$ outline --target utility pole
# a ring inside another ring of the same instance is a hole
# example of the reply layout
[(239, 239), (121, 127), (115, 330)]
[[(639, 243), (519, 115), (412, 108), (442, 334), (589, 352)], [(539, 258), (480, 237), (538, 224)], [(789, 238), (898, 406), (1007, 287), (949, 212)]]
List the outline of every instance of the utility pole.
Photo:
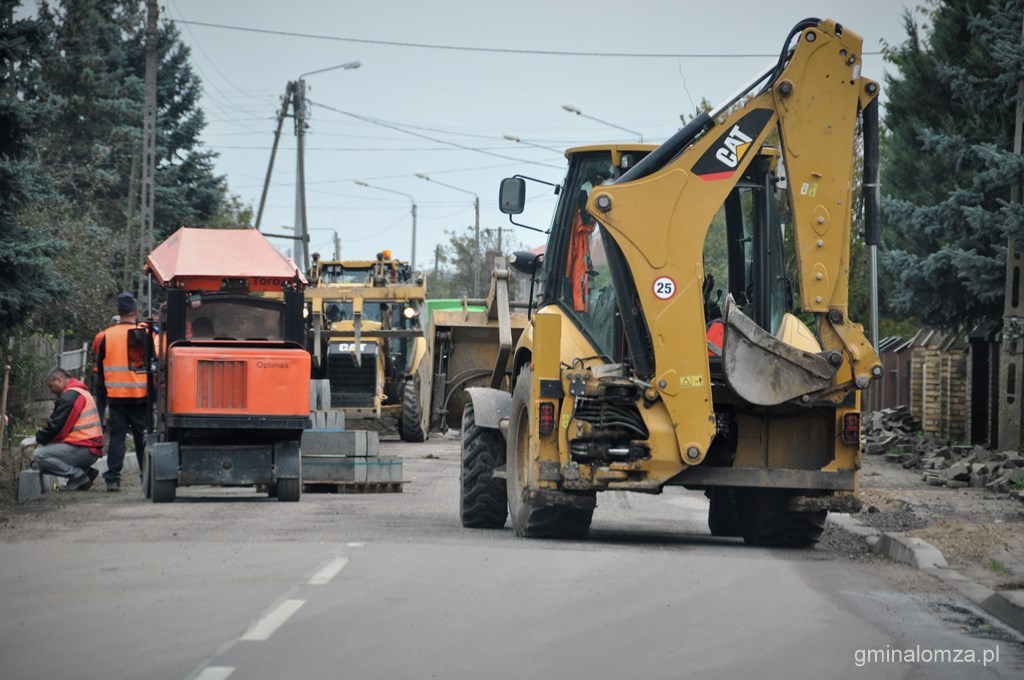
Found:
[(295, 224), (296, 247), (298, 251), (296, 260), (300, 262), (304, 271), (308, 271), (310, 266), (308, 244), (308, 231), (305, 195), (304, 166), (304, 142), (306, 126), (305, 96), (306, 92), (305, 80), (300, 78), (293, 89), (293, 103), (297, 141), (296, 207)]
[(433, 272), (433, 280), (436, 281), (439, 273), (439, 267), (440, 263), (444, 258), (444, 252), (442, 247), (439, 243), (435, 247), (434, 265)]
[[(147, 0), (147, 16), (145, 50), (145, 100), (143, 124), (142, 183), (140, 243), (140, 272), (145, 259), (154, 246), (155, 192), (155, 156), (157, 105), (157, 45), (158, 7), (157, 0)], [(143, 293), (144, 277), (140, 276), (137, 297), (141, 300)]]
[(336, 230), (333, 237), (334, 243), (334, 260), (340, 260), (341, 246), (340, 238), (338, 233)]
[[(1024, 450), (1021, 434), (1022, 412), (1024, 408), (1022, 401), (1024, 374), (1024, 349), (1022, 343), (1024, 336), (1024, 287), (1021, 255), (1014, 240), (1010, 239), (1008, 244), (1003, 324), (1000, 356), (998, 449), (1003, 450)], [(1018, 82), (1014, 145), (1013, 154), (1021, 156), (1024, 131), (1024, 78)], [(1022, 198), (1022, 187), (1018, 184), (1011, 187), (1011, 203), (1020, 203)], [(1024, 24), (1020, 43), (1024, 44)]]
[(292, 102), (293, 92), (296, 85), (294, 81), (289, 81), (286, 87), (285, 93), (282, 99), (282, 107), (278, 113), (277, 122), (272, 150), (263, 187), (255, 224), (256, 231), (260, 228), (266, 200), (277, 151), (278, 149), (284, 118), (288, 116), (288, 109)]
[(125, 244), (122, 283), (121, 290), (126, 291), (130, 289), (132, 284), (132, 273), (134, 266), (132, 255), (133, 250), (133, 228), (136, 217), (136, 209), (138, 201), (138, 179), (140, 160), (139, 150), (137, 149), (132, 155), (132, 162), (130, 172), (128, 199), (128, 210), (124, 238)]

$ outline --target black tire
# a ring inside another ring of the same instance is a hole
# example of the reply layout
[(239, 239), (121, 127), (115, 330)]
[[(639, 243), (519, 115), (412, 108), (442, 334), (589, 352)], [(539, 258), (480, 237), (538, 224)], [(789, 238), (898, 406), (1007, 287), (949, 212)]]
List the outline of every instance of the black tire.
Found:
[(717, 488), (708, 490), (707, 494), (710, 503), (708, 519), (708, 525), (712, 535), (720, 537), (740, 537), (742, 533), (738, 516), (734, 489), (728, 488)]
[(271, 498), (277, 498), (278, 492), (277, 484), (267, 484), (265, 489), (268, 497)]
[(276, 486), (276, 496), (280, 502), (298, 502), (301, 497), (301, 480), (298, 478), (289, 478), (287, 479), (278, 479)]
[(416, 382), (414, 378), (410, 378), (403, 383), (403, 396), (401, 416), (399, 420), (398, 429), (402, 441), (416, 443), (423, 442), (428, 438), (422, 426), (422, 408), (416, 387)]
[(462, 421), (460, 514), (463, 526), (470, 528), (500, 528), (504, 526), (508, 515), (506, 496), (506, 480), (493, 477), (494, 470), (505, 464), (506, 446), (504, 439), (498, 430), (478, 427), (475, 422), (475, 413), (472, 402), (468, 401), (465, 406)]
[(814, 547), (824, 531), (827, 511), (801, 512), (789, 510), (789, 501), (798, 491), (782, 489), (738, 489), (736, 493), (736, 506), (742, 534), (745, 543), (756, 546), (802, 548)]
[(560, 505), (547, 505), (528, 502), (522, 497), (528, 486), (529, 464), (527, 456), (531, 426), (535, 420), (530, 413), (530, 366), (524, 366), (519, 375), (513, 393), (509, 424), (506, 456), (507, 482), (506, 488), (509, 512), (515, 532), (518, 536), (542, 538), (581, 538), (589, 532), (594, 508), (579, 508)]

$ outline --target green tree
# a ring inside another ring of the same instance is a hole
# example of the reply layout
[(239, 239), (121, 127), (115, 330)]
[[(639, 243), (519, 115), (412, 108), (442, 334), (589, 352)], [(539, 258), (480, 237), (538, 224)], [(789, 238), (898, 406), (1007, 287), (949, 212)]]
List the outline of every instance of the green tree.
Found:
[[(131, 178), (139, 176), (144, 100), (145, 11), (141, 0), (65, 0), (55, 7), (41, 3), (38, 22), (46, 28), (48, 40), (38, 56), (40, 92), (51, 112), (48, 126), (35, 137), (34, 149), (39, 165), (46, 168), (54, 193), (52, 200), (37, 202), (24, 221), (42, 232), (76, 244), (53, 262), (49, 276), (65, 293), (63, 311), (42, 309), (35, 319), (40, 327), (55, 333), (68, 328), (77, 340), (88, 339), (110, 316), (114, 298), (129, 274), (137, 274), (140, 267), (138, 240), (140, 182)], [(189, 53), (173, 24), (165, 21), (159, 26), (157, 148), (155, 237), (158, 243), (180, 225), (207, 226), (222, 215), (228, 220), (244, 218), (244, 210), (230, 203), (223, 178), (213, 172), (214, 153), (200, 149), (200, 135), (206, 122), (198, 105), (201, 85), (189, 62)]]
[(206, 224), (211, 228), (225, 229), (246, 228), (252, 228), (254, 223), (254, 212), (251, 204), (244, 204), (240, 195), (232, 194), (222, 203), (219, 214)]
[[(158, 101), (157, 154), (159, 159), (156, 177), (155, 216), (155, 236), (158, 243), (182, 226), (205, 227), (221, 217), (238, 219), (244, 216), (245, 208), (228, 196), (224, 177), (215, 173), (214, 164), (217, 153), (201, 148), (200, 136), (206, 124), (204, 113), (198, 106), (202, 90), (200, 80), (191, 66), (190, 49), (182, 43), (179, 31), (173, 23), (165, 21), (160, 24), (158, 40)], [(135, 68), (134, 76), (140, 81), (144, 80), (145, 31), (143, 22), (138, 24), (130, 40), (129, 61)]]
[(429, 298), (453, 298), (467, 296), (472, 298), (474, 289), (473, 282), (474, 271), (480, 270), (480, 289), (482, 297), (486, 295), (490, 282), (494, 256), (502, 254), (506, 257), (511, 253), (522, 248), (519, 242), (510, 235), (507, 227), (502, 227), (500, 250), (498, 245), (499, 228), (480, 228), (480, 260), (477, 268), (473, 266), (477, 256), (474, 227), (467, 227), (462, 231), (446, 230), (450, 241), (435, 253), (438, 275), (427, 279)]
[(1024, 75), (1024, 52), (1021, 48), (1023, 0), (936, 0), (918, 11), (928, 24), (919, 24), (912, 12), (905, 15), (906, 42), (886, 48), (887, 59), (898, 71), (887, 78), (888, 100), (882, 178), (883, 235), (888, 250), (881, 258), (892, 280), (888, 303), (897, 314), (919, 317), (926, 324), (952, 328), (985, 318), (998, 318), (1002, 312), (1007, 239), (1024, 237), (1024, 210), (1008, 202), (1010, 187), (1024, 180), (1024, 163), (1011, 153), (1017, 84)]
[(5, 339), (12, 330), (21, 324), (32, 309), (49, 303), (59, 295), (59, 288), (51, 275), (51, 257), (60, 250), (61, 242), (45, 232), (33, 229), (24, 221), (24, 213), (33, 203), (45, 200), (48, 194), (46, 179), (32, 158), (32, 137), (47, 125), (49, 111), (41, 100), (37, 77), (39, 65), (38, 59), (46, 40), (45, 27), (36, 21), (13, 21), (14, 0), (0, 0), (0, 340)]

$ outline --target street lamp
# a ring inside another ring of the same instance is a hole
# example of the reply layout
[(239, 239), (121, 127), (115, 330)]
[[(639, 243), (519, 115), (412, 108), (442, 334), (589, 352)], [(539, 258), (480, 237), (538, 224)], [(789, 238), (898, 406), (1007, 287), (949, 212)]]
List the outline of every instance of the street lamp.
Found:
[(369, 184), (363, 180), (355, 180), (354, 183), (361, 186), (403, 196), (409, 198), (411, 202), (412, 228), (411, 257), (410, 259), (411, 269), (415, 271), (416, 265), (416, 245), (417, 223), (417, 206), (414, 197), (410, 194)]
[(306, 112), (305, 108), (306, 90), (304, 77), (338, 69), (350, 70), (358, 68), (362, 65), (358, 60), (300, 74), (298, 79), (293, 89), (293, 104), (297, 141), (296, 217), (295, 222), (296, 237), (302, 237), (297, 240), (297, 244), (302, 250), (301, 260), (305, 269), (309, 271), (308, 228), (305, 195), (304, 166), (304, 141), (306, 125)]
[(638, 136), (641, 143), (644, 141), (643, 136), (641, 133), (595, 117), (582, 113), (582, 111), (575, 107), (570, 105), (562, 105), (563, 109), (569, 112), (588, 119), (593, 120), (617, 129), (625, 131)]
[(474, 192), (458, 187), (447, 184), (431, 178), (426, 173), (415, 173), (416, 176), (420, 178), (460, 192), (470, 194), (474, 196), (475, 221), (474, 226), (475, 248), (474, 271), (474, 289), (473, 293), (475, 298), (479, 298), (480, 240), (480, 211), (479, 196)]
[(529, 141), (524, 140), (517, 136), (509, 134), (504, 134), (503, 137), (507, 140), (533, 147), (547, 150), (562, 154), (563, 152), (555, 148), (537, 144)]

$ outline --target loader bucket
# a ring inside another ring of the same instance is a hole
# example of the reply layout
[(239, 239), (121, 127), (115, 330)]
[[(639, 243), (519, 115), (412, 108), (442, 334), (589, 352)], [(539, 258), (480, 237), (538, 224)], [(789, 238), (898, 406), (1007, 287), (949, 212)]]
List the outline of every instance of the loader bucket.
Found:
[(740, 311), (730, 295), (726, 301), (724, 312), (725, 329), (723, 352), (724, 373), (727, 384), (738, 396), (752, 404), (763, 406), (773, 406), (810, 394), (822, 391), (830, 386), (837, 370), (824, 356), (798, 349), (780, 340), (760, 327), (751, 319)]

